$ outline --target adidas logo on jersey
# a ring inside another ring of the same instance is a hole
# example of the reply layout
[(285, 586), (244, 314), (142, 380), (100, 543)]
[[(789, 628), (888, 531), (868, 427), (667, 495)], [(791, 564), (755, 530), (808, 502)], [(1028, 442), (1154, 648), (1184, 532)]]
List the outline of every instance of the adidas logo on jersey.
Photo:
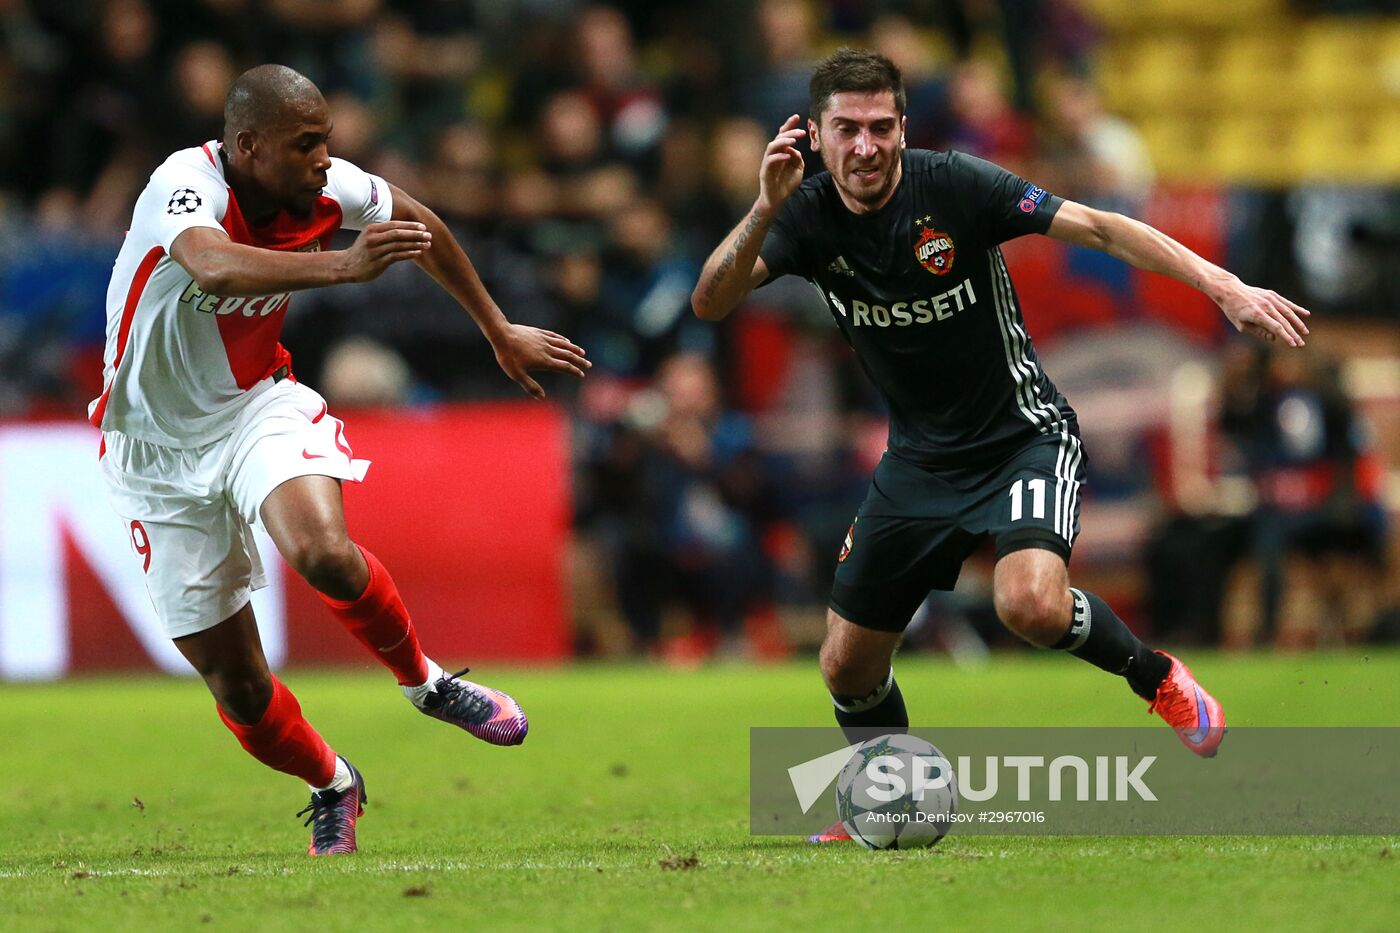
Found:
[(832, 273), (850, 277), (854, 277), (854, 272), (849, 266), (843, 256), (838, 256), (837, 259), (828, 266), (828, 271)]

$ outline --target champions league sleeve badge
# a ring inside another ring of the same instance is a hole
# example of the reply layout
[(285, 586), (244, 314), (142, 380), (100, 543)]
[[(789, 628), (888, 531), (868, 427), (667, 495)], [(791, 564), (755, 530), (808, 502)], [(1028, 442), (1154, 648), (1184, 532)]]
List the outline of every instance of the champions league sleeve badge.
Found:
[(194, 189), (186, 187), (175, 190), (167, 204), (167, 213), (173, 215), (180, 215), (192, 213), (202, 206), (202, 198)]
[(1020, 201), (1018, 207), (1021, 212), (1027, 214), (1033, 213), (1037, 207), (1049, 194), (1046, 190), (1032, 184), (1027, 184)]

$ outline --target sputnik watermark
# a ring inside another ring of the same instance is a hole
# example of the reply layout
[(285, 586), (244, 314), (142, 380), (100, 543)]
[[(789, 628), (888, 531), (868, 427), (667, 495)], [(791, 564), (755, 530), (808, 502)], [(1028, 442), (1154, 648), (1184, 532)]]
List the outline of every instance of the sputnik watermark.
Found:
[[(1128, 756), (1094, 756), (1092, 767), (1093, 778), (1091, 795), (1090, 762), (1077, 755), (1061, 755), (1046, 763), (1044, 756), (1009, 756), (986, 756), (981, 767), (982, 787), (975, 787), (972, 781), (979, 767), (970, 756), (958, 756), (956, 770), (956, 786), (963, 799), (981, 802), (996, 798), (1000, 789), (1000, 775), (1004, 769), (1016, 772), (1016, 801), (1072, 799), (1078, 801), (1156, 801), (1157, 797), (1143, 779), (1156, 759), (1155, 755), (1143, 756), (1132, 765)], [(921, 802), (926, 792), (948, 787), (954, 770), (953, 763), (942, 757), (910, 756), (910, 774), (905, 775), (905, 762), (900, 756), (876, 756), (866, 764), (867, 775), (874, 785), (867, 792), (872, 799), (890, 803), (907, 795)], [(1067, 771), (1073, 771), (1073, 797), (1065, 797)], [(1036, 779), (1045, 781), (1046, 792), (1043, 797), (1031, 788)]]
[(1058, 835), (1392, 835), (1400, 832), (1400, 728), (1234, 728), (1221, 755), (1205, 760), (1190, 753), (1171, 730), (1159, 728), (1035, 728), (942, 726), (893, 734), (844, 735), (834, 728), (753, 728), (750, 733), (750, 829), (757, 835), (806, 835), (822, 832), (835, 819), (856, 811), (869, 823), (875, 812), (908, 812), (907, 821), (935, 821), (945, 811), (962, 833)]
[[(872, 785), (865, 791), (872, 800), (889, 803), (906, 796), (921, 802), (927, 792), (947, 788), (953, 781), (963, 799), (979, 802), (995, 799), (1001, 790), (1001, 772), (1014, 771), (1015, 801), (1156, 801), (1157, 797), (1144, 778), (1158, 756), (1093, 756), (1090, 760), (1077, 755), (1061, 755), (1047, 761), (1043, 755), (984, 756), (980, 762), (970, 756), (958, 756), (956, 766), (943, 756), (905, 755), (877, 755), (865, 763), (866, 774)], [(854, 744), (787, 769), (803, 814), (809, 811), (861, 745)]]

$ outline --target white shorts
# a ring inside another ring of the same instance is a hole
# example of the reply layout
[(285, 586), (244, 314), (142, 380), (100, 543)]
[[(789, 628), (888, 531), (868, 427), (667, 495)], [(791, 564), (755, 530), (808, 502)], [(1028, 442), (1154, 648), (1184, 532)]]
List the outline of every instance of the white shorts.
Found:
[(251, 526), (260, 522), (259, 509), (269, 493), (286, 481), (303, 475), (321, 475), (361, 482), (370, 462), (353, 458), (341, 421), (329, 415), (325, 401), (313, 389), (286, 379), (261, 392), (240, 415), (230, 436), (191, 450), (165, 447), (113, 432), (103, 432), (105, 452), (99, 461), (111, 504), (127, 525), (130, 541), (160, 622), (171, 639), (207, 630), (240, 610), (266, 582)]

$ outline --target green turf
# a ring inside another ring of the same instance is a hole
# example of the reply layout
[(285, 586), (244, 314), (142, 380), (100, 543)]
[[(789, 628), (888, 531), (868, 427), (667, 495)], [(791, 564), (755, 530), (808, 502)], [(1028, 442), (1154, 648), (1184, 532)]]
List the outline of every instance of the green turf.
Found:
[[(367, 776), (370, 800), (356, 856), (317, 860), (304, 856), (305, 832), (291, 814), (306, 801), (295, 780), (264, 771), (239, 751), (197, 683), (171, 679), (83, 680), (55, 685), (0, 687), (0, 930), (303, 929), (866, 929), (1395, 929), (1400, 915), (1400, 838), (949, 838), (932, 850), (888, 854), (747, 835), (747, 726), (827, 724), (829, 715), (812, 660), (777, 667), (717, 666), (688, 673), (653, 667), (584, 666), (548, 671), (478, 670), (519, 697), (532, 714), (531, 738), (521, 749), (493, 749), (411, 711), (382, 674), (287, 674), (309, 717)], [(1061, 656), (1003, 655), (977, 671), (906, 656), (898, 667), (915, 725), (1140, 725), (1148, 719), (1119, 682)], [(1226, 704), (1233, 725), (1400, 725), (1400, 653), (1361, 654), (1229, 657), (1192, 654), (1193, 668)]]

